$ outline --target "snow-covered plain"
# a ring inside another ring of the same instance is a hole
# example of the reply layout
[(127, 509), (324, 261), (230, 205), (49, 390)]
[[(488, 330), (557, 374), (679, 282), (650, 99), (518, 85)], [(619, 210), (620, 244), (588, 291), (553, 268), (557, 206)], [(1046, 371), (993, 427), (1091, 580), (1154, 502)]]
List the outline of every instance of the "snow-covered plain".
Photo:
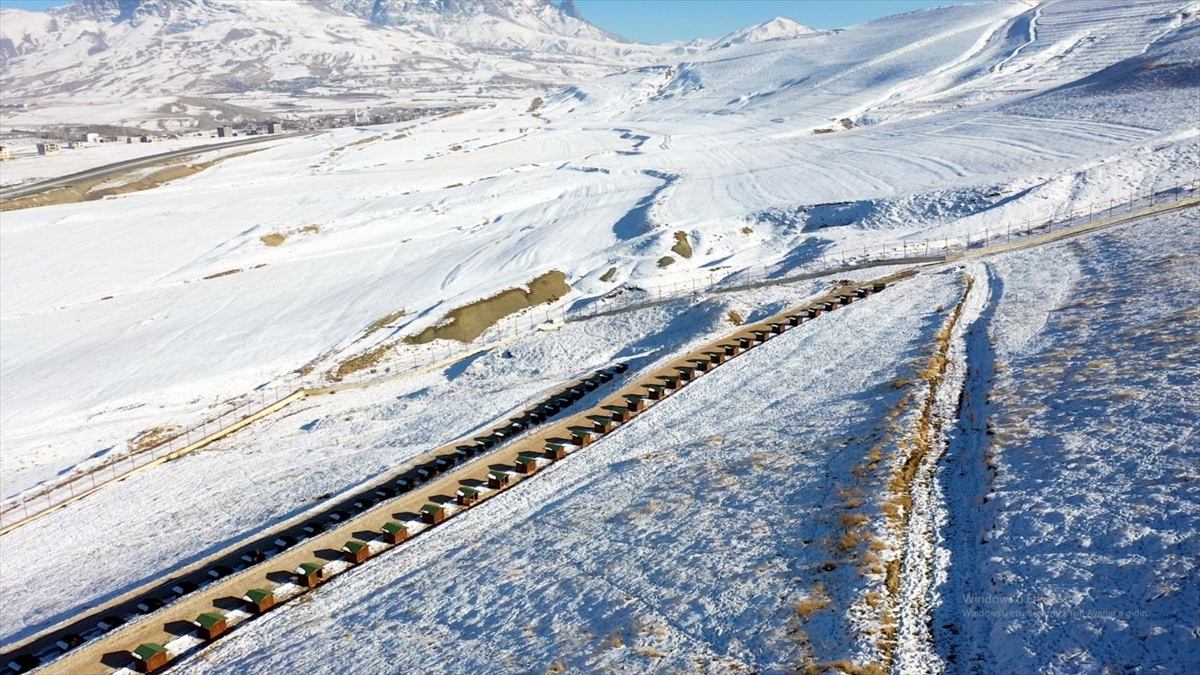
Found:
[[(339, 130), (242, 157), (155, 190), (98, 202), (7, 213), (0, 223), (0, 397), (5, 497), (102, 452), (120, 453), (140, 431), (200, 417), (213, 405), (315, 363), (314, 382), (342, 357), (433, 325), (451, 309), (558, 268), (574, 288), (562, 305), (582, 306), (623, 287), (723, 278), (752, 268), (896, 241), (963, 236), (1195, 178), (1200, 167), (1200, 123), (1196, 110), (1200, 49), (1195, 3), (984, 3), (913, 13), (835, 32), (752, 42), (571, 87), (534, 108), (529, 100), (391, 127)], [(1119, 659), (1180, 673), (1196, 656), (1195, 480), (1182, 453), (1196, 433), (1188, 360), (1143, 382), (1077, 354), (1105, 340), (1092, 326), (1139, 324), (1069, 302), (1099, 302), (1082, 283), (1128, 292), (1116, 276), (1133, 267), (1146, 290), (1137, 304), (1159, 303), (1158, 273), (1195, 283), (1195, 216), (1186, 215), (920, 277), (774, 341), (704, 378), (604, 443), (324, 589), (310, 601), (257, 621), (185, 671), (321, 671), (331, 663), (420, 671), (577, 669), (788, 672), (807, 663), (893, 664), (902, 672), (979, 667), (985, 672), (1101, 670)], [(23, 618), (0, 629), (7, 642), (223, 545), (477, 427), (556, 383), (620, 356), (651, 363), (725, 329), (728, 308), (761, 317), (819, 289), (817, 284), (717, 297), (684, 312), (682, 302), (565, 326), (439, 372), (304, 404), (198, 453), (127, 481), (3, 537), (0, 600)], [(912, 415), (914, 376), (966, 281), (976, 279), (951, 351), (968, 392), (988, 390), (975, 358), (992, 348), (1002, 397), (990, 400), (998, 430), (954, 433), (927, 512), (936, 537), (929, 588), (904, 587), (932, 607), (925, 631), (902, 617), (900, 647), (887, 644), (877, 607), (884, 564), (902, 545), (879, 526), (886, 475), (861, 471), (865, 455)], [(1093, 490), (1098, 461), (1086, 448), (1106, 424), (1054, 410), (1081, 385), (1071, 367), (1047, 382), (1042, 360), (1061, 356), (1156, 398), (1123, 409), (1125, 432), (1104, 446), (1136, 480), (1084, 509), (1061, 500)], [(1039, 584), (1037, 597), (1077, 614), (977, 617), (977, 604)], [(1157, 304), (1164, 341), (1196, 321), (1183, 296)], [(1046, 464), (1043, 428), (1067, 442), (1075, 465)], [(1084, 610), (1126, 610), (1143, 601), (1146, 615), (1092, 618)], [(362, 340), (367, 325), (402, 308), (405, 317)], [(1115, 363), (1156, 353), (1133, 337)], [(977, 462), (987, 448), (1001, 470), (990, 483)], [(851, 540), (862, 528), (878, 533), (879, 550)], [(671, 252), (678, 231), (690, 239), (692, 258)], [(259, 240), (271, 232), (288, 235), (280, 247)], [(1080, 352), (1053, 352), (1066, 339)]]

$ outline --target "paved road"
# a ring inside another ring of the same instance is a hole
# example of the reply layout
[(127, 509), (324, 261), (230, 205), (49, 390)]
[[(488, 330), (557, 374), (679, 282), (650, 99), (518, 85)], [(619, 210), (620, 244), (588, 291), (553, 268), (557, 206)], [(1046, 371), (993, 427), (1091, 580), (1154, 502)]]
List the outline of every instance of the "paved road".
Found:
[[(413, 536), (430, 527), (420, 523), (420, 509), (427, 504), (445, 504), (450, 517), (464, 508), (454, 505), (456, 492), (463, 487), (485, 488), (491, 471), (506, 472), (512, 486), (536, 476), (517, 473), (517, 459), (522, 455), (535, 457), (541, 467), (555, 460), (547, 453), (548, 443), (562, 443), (569, 453), (584, 450), (569, 441), (579, 429), (594, 428), (596, 417), (606, 417), (623, 408), (631, 417), (630, 399), (643, 399), (650, 410), (655, 402), (646, 398), (655, 388), (670, 393), (663, 385), (680, 375), (680, 368), (694, 368), (697, 361), (711, 362), (711, 355), (744, 339), (754, 345), (755, 333), (769, 334), (774, 323), (783, 331), (789, 317), (858, 288), (870, 288), (874, 281), (833, 291), (802, 307), (792, 309), (744, 327), (621, 384), (619, 379), (593, 393), (575, 392), (588, 406), (586, 410), (536, 428), (474, 460), (466, 458), (459, 465), (405, 493), (367, 509), (259, 564), (221, 579), (154, 614), (125, 625), (70, 652), (40, 671), (49, 674), (105, 674), (134, 665), (129, 651), (146, 642), (165, 644), (196, 632), (190, 622), (203, 612), (215, 611), (233, 612), (240, 621), (246, 606), (240, 599), (251, 587), (273, 590), (282, 601), (304, 591), (294, 586), (294, 570), (304, 562), (317, 562), (336, 574), (344, 569), (342, 546), (351, 539), (370, 542), (376, 556), (390, 547), (379, 539), (381, 527), (389, 521), (408, 522)], [(426, 454), (420, 461), (452, 455), (464, 444), (460, 440)], [(386, 481), (412, 477), (417, 469), (407, 464)], [(910, 269), (879, 280), (890, 283), (916, 273)], [(500, 491), (483, 489), (480, 499), (484, 501)]]
[(290, 134), (254, 136), (229, 142), (195, 146), (188, 148), (115, 163), (64, 176), (6, 190), (0, 191), (0, 200), (8, 200), (70, 186), (86, 181), (107, 177), (111, 174), (119, 173), (155, 165), (169, 160), (234, 147), (290, 138), (302, 135), (308, 132), (299, 132)]

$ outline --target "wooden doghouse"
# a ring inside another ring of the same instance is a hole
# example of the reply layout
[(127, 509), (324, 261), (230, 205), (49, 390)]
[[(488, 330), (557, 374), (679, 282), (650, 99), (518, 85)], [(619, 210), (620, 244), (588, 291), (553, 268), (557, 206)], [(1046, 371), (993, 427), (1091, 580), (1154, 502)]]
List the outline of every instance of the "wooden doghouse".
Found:
[(832, 311), (838, 307), (837, 303), (827, 301), (822, 303), (819, 306), (822, 312), (828, 312)]
[(556, 461), (565, 458), (566, 454), (566, 448), (560, 443), (547, 443), (544, 448), (544, 453), (550, 458)]
[(629, 364), (625, 362), (621, 362), (613, 366), (613, 370), (618, 374), (626, 372), (629, 368)]
[(501, 471), (490, 471), (488, 474), (488, 488), (495, 490), (502, 489), (508, 487), (512, 478), (509, 473)]
[(645, 397), (635, 395), (626, 396), (626, 398), (628, 411), (632, 414), (643, 412), (646, 408)]
[(611, 433), (615, 426), (614, 420), (610, 417), (596, 416), (591, 418), (593, 425), (593, 429), (596, 433), (603, 434)]
[(887, 287), (887, 283), (876, 283), (871, 286), (872, 292), (879, 292), (885, 290)]
[(857, 299), (861, 299), (867, 297), (871, 292), (869, 288), (859, 288), (854, 291), (854, 295)]
[(667, 390), (678, 390), (682, 385), (680, 378), (675, 376), (665, 376), (660, 378), (663, 382), (663, 387)]
[(755, 345), (755, 341), (753, 337), (742, 337), (738, 339), (738, 346), (742, 351), (747, 350), (751, 348)]
[(627, 407), (615, 406), (604, 406), (604, 409), (609, 412), (611, 419), (618, 424), (627, 422), (630, 417), (630, 412)]
[(772, 332), (769, 330), (755, 330), (754, 333), (755, 338), (759, 343), (763, 343), (772, 337)]
[(542, 423), (545, 419), (545, 415), (540, 411), (531, 411), (528, 416), (531, 424), (538, 424)]
[(705, 352), (705, 354), (708, 358), (710, 364), (715, 365), (724, 363), (727, 357), (723, 349), (722, 351), (710, 352)]
[(573, 428), (571, 432), (572, 434), (572, 444), (582, 447), (589, 445), (593, 440), (594, 434), (593, 430), (581, 428)]
[(769, 326), (772, 334), (778, 335), (783, 333), (786, 329), (785, 324), (781, 323), (771, 323)]
[(614, 379), (614, 373), (607, 371), (600, 371), (596, 376), (599, 382), (606, 383)]
[(742, 348), (740, 341), (738, 343), (730, 344), (722, 344), (721, 347), (724, 351), (725, 357), (733, 357), (738, 355)]
[(837, 300), (840, 305), (845, 306), (852, 304), (855, 298), (854, 294), (849, 293), (838, 296)]
[(690, 382), (694, 380), (696, 376), (696, 369), (692, 367), (681, 366), (674, 369), (679, 373), (679, 381), (682, 383)]
[(420, 511), (424, 523), (432, 525), (442, 522), (445, 518), (445, 511), (444, 507), (438, 504), (428, 503), (421, 507)]
[(370, 550), (367, 544), (363, 542), (355, 540), (349, 540), (341, 549), (344, 555), (344, 559), (348, 562), (355, 564), (360, 564), (368, 559), (370, 555)]
[(478, 489), (470, 486), (462, 486), (456, 492), (456, 498), (457, 502), (460, 506), (469, 507), (477, 504), (480, 498), (480, 493)]
[(409, 535), (407, 525), (393, 521), (389, 521), (380, 528), (385, 542), (392, 545), (395, 545), (407, 540)]
[(324, 573), (323, 566), (315, 562), (307, 562), (301, 564), (295, 571), (297, 578), (297, 583), (302, 586), (312, 588), (318, 585), (324, 578)]
[(538, 467), (537, 462), (535, 458), (524, 455), (519, 455), (515, 462), (516, 470), (523, 475), (529, 475), (535, 473)]
[(223, 614), (216, 612), (207, 612), (199, 615), (192, 623), (197, 627), (199, 636), (205, 640), (212, 640), (226, 631), (227, 627), (227, 622), (226, 618)]
[(261, 614), (272, 608), (275, 603), (275, 597), (273, 592), (265, 589), (257, 588), (252, 588), (241, 598), (249, 607), (252, 612), (256, 614)]
[(165, 665), (169, 659), (169, 655), (165, 647), (157, 643), (146, 642), (138, 646), (131, 654), (135, 661), (138, 672), (148, 673), (158, 669)]
[(648, 398), (655, 401), (662, 400), (665, 396), (665, 389), (658, 385), (647, 385), (646, 387), (648, 394)]
[(794, 314), (787, 317), (789, 325), (793, 326), (798, 326), (802, 324), (804, 320), (803, 316), (799, 314)]
[(821, 310), (819, 306), (816, 306), (805, 310), (802, 314), (805, 318), (810, 319), (817, 317), (821, 314)]

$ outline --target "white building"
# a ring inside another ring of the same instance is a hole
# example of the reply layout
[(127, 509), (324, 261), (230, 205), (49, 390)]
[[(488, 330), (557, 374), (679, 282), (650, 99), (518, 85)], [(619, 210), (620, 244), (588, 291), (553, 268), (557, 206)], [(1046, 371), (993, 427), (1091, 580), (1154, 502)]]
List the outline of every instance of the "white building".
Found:
[(57, 143), (51, 142), (43, 142), (36, 145), (38, 154), (44, 156), (56, 154), (60, 153), (60, 147)]

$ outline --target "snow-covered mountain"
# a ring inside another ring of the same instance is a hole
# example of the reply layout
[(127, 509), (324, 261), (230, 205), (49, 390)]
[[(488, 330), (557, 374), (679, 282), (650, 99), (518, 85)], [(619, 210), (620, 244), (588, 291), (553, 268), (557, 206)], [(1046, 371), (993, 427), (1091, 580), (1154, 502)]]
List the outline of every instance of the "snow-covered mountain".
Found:
[(788, 39), (820, 32), (786, 17), (777, 17), (766, 22), (735, 31), (715, 40), (711, 48), (716, 49), (727, 48), (734, 45)]
[(545, 50), (550, 51), (589, 51), (597, 46), (585, 43), (625, 43), (623, 39), (600, 29), (584, 20), (573, 0), (568, 0), (561, 5), (547, 0), (332, 0), (348, 12), (381, 25), (400, 25), (461, 44), (484, 48)]
[(219, 96), (225, 102), (253, 109), (294, 108), (299, 100), (334, 99), (344, 109), (346, 93), (365, 95), (369, 105), (420, 103), (433, 105), (526, 94), (530, 89), (566, 84), (661, 59), (670, 48), (630, 44), (583, 21), (572, 2), (560, 7), (546, 0), (296, 0), (76, 0), (75, 4), (45, 12), (4, 9), (0, 15), (0, 81), (7, 101), (26, 103), (32, 110), (5, 121), (18, 125), (83, 117), (77, 106), (87, 105), (87, 122), (115, 122), (118, 118), (185, 126), (202, 117), (223, 115), (219, 105), (197, 105), (196, 98)]

